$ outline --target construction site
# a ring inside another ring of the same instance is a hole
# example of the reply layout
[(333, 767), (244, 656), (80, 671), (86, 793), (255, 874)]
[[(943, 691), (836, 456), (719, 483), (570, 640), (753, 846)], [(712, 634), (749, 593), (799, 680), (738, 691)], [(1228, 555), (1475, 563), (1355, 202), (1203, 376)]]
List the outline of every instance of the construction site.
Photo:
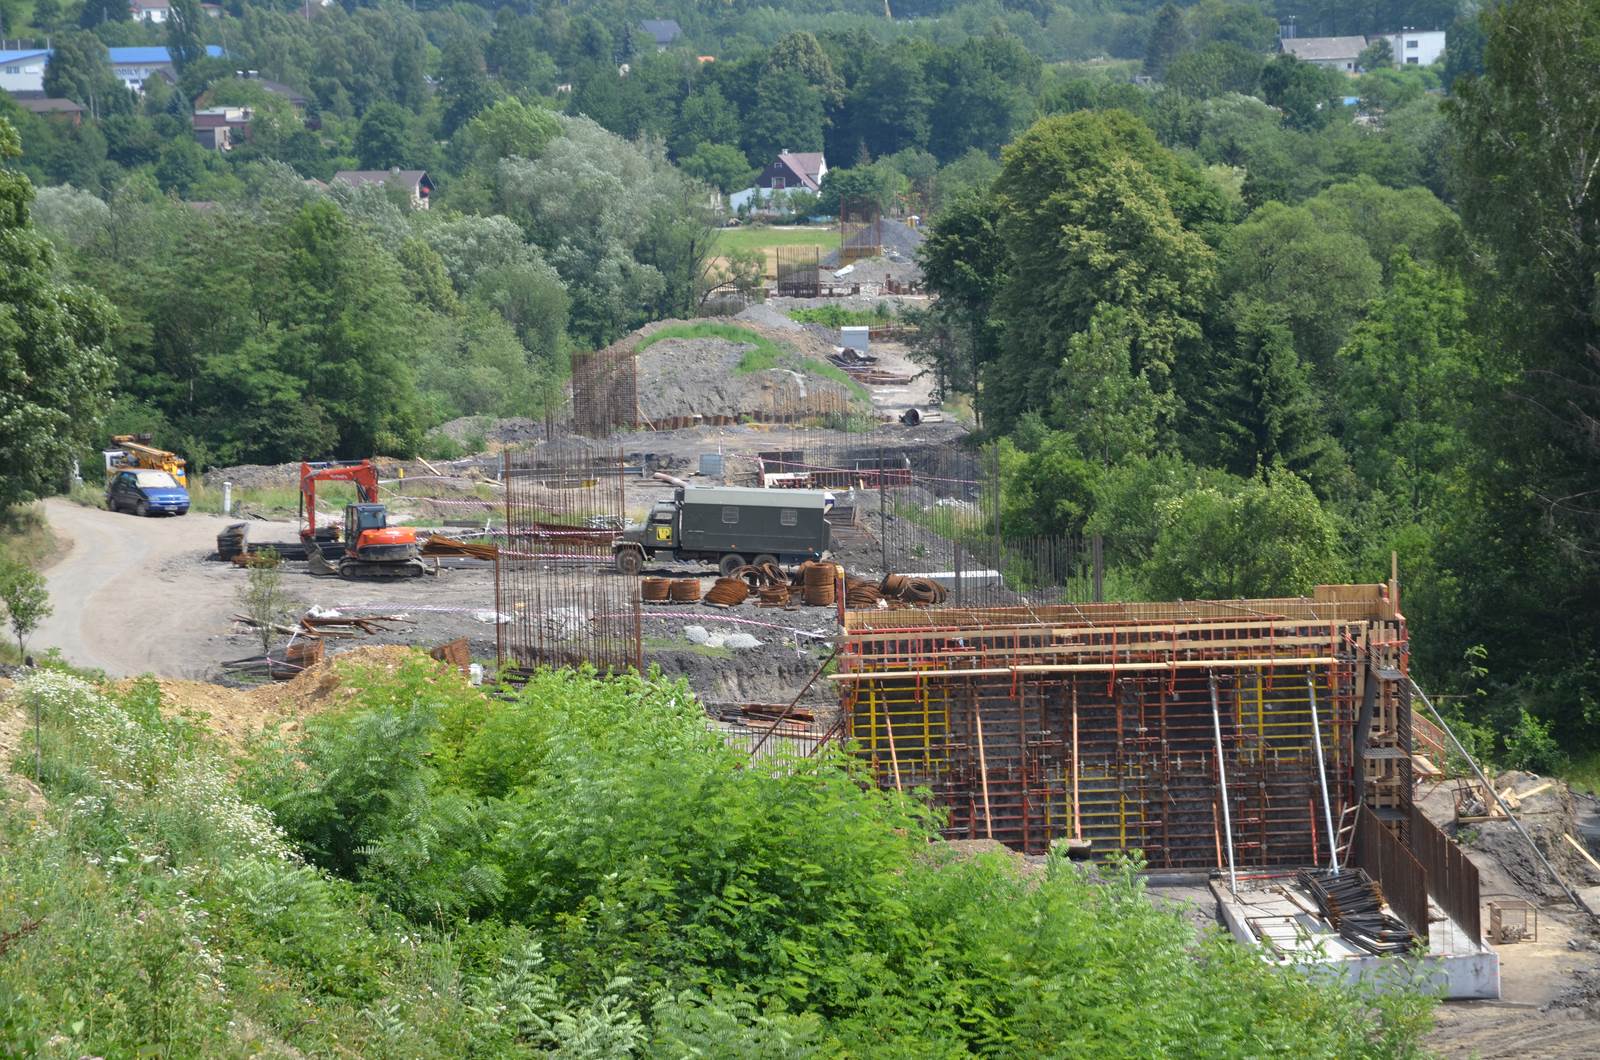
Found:
[[(1446, 997), (1503, 1001), (1529, 997), (1574, 1013), (1600, 1006), (1600, 968), (1588, 904), (1600, 877), (1588, 844), (1600, 831), (1594, 801), (1536, 778), (1480, 776), (1412, 682), (1402, 582), (1320, 586), (1309, 597), (1163, 602), (1106, 599), (1109, 556), (1098, 537), (1029, 535), (1005, 524), (997, 454), (970, 444), (898, 337), (880, 335), (853, 353), (841, 333), (783, 323), (765, 306), (709, 335), (666, 321), (575, 361), (568, 403), (559, 417), (480, 424), (483, 451), (453, 461), (385, 460), (215, 470), (202, 488), (239, 491), (227, 517), (189, 516), (181, 545), (163, 552), (153, 523), (143, 545), (175, 595), (144, 602), (172, 614), (185, 675), (236, 684), (290, 679), (353, 647), (419, 646), (480, 679), (516, 681), (538, 667), (588, 666), (603, 674), (652, 669), (687, 682), (721, 738), (771, 769), (824, 753), (853, 755), (877, 786), (925, 798), (947, 839), (1036, 864), (1053, 855), (1091, 864), (1135, 858), (1155, 897), (1180, 903), (1276, 963), (1379, 978), (1411, 966)], [(261, 630), (234, 602), (251, 561), (268, 547), (280, 554), (291, 608), (272, 652), (244, 654)], [(137, 673), (154, 658), (90, 635), (94, 616), (122, 613), (111, 598), (45, 632), (109, 673)], [(51, 576), (90, 584), (118, 554), (110, 537)], [(104, 512), (72, 513), (59, 501), (60, 525), (90, 541)], [(1462, 1016), (1446, 1041), (1480, 1049), (1485, 1019)], [(316, 483), (353, 492), (344, 513), (318, 510)], [(251, 507), (272, 490), (300, 493), (299, 512)]]

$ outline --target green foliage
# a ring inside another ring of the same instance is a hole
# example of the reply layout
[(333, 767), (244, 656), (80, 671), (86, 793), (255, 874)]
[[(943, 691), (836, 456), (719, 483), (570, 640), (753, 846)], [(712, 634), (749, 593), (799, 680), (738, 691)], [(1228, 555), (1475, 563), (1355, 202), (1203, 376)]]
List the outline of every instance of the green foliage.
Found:
[[(56, 273), (56, 258), (51, 244), (34, 230), (28, 210), (34, 191), (28, 179), (13, 170), (0, 168), (0, 511), (55, 490), (67, 478), (71, 457), (96, 435), (97, 421), (107, 407), (112, 364), (105, 350), (116, 317), (103, 298), (90, 289), (62, 282)], [(13, 126), (0, 117), (0, 163), (17, 156), (19, 148)]]
[(8, 549), (0, 546), (0, 606), (4, 609), (7, 622), (18, 645), (19, 655), (26, 657), (28, 638), (53, 611), (43, 576), (31, 567), (11, 555)]
[(872, 309), (849, 309), (836, 305), (798, 308), (787, 311), (790, 318), (801, 323), (819, 324), (827, 327), (838, 328), (849, 326), (873, 326), (886, 324), (894, 320), (894, 311), (888, 302), (880, 302)]
[[(999, 857), (960, 860), (928, 843), (934, 823), (913, 799), (863, 785), (849, 759), (831, 754), (773, 769), (746, 765), (711, 733), (685, 688), (654, 679), (540, 671), (518, 696), (487, 697), (418, 664), (388, 677), (369, 674), (359, 703), (309, 722), (304, 740), (262, 749), (249, 786), (278, 808), (289, 832), (358, 881), (355, 887), (423, 921), (449, 925), (460, 943), (470, 1040), (491, 1051), (579, 1042), (606, 1056), (698, 1050), (710, 1055), (940, 1055), (988, 1050), (1081, 1048), (1116, 1056), (1293, 1046), (1404, 1056), (1426, 1020), (1426, 1003), (1408, 992), (1378, 1004), (1370, 994), (1281, 972), (1216, 934), (1198, 940), (1177, 914), (1156, 910), (1127, 865), (1092, 878), (1060, 858), (1030, 883)], [(1083, 995), (1086, 968), (1101, 988)]]
[(1143, 574), (1149, 592), (1157, 599), (1202, 599), (1309, 595), (1316, 584), (1336, 580), (1341, 568), (1338, 538), (1333, 522), (1306, 483), (1285, 469), (1269, 469), (1264, 476), (1228, 488), (1200, 487), (1163, 506), (1159, 532)]
[(1559, 775), (1566, 772), (1571, 759), (1551, 733), (1549, 724), (1541, 721), (1524, 709), (1519, 712), (1517, 723), (1505, 736), (1505, 762), (1508, 767), (1546, 775)]

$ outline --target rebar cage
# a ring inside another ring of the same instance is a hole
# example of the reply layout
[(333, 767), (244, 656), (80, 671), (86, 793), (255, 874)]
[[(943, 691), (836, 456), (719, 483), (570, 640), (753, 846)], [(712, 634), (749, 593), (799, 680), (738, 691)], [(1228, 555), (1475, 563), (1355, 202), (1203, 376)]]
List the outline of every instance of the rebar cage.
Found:
[(623, 458), (620, 449), (569, 442), (504, 454), (502, 469), (506, 500), (506, 537), (497, 555), (495, 571), (498, 657), (502, 670), (513, 677), (539, 666), (591, 665), (600, 672), (618, 672), (641, 667), (641, 624), (638, 579), (615, 570), (610, 544), (624, 518)]
[(1383, 691), (1372, 662), (1385, 670), (1405, 667), (1405, 626), (1379, 586), (1329, 587), (1316, 599), (848, 613), (838, 679), (852, 743), (883, 787), (927, 788), (947, 814), (945, 834), (953, 838), (992, 838), (1021, 851), (1043, 854), (1058, 837), (1088, 840), (1097, 856), (1139, 848), (1152, 868), (1201, 869), (1224, 865), (1225, 821), (1231, 816), (1233, 857), (1239, 864), (1278, 866), (1315, 864), (1326, 858), (1329, 842), (1318, 774), (1316, 737), (1319, 733), (1333, 812), (1359, 801), (1398, 812), (1409, 807), (1408, 763), (1386, 749), (1399, 746), (1409, 700)]

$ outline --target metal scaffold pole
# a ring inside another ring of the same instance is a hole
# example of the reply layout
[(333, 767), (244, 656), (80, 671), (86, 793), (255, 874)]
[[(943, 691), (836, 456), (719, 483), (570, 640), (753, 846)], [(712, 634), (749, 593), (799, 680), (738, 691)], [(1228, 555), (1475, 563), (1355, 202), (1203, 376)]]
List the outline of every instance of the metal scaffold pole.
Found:
[(1326, 770), (1313, 676), (1308, 671), (1306, 680), (1313, 733), (1313, 742), (1326, 829), (1328, 833), (1330, 866), (1336, 875), (1340, 870), (1337, 848), (1337, 835), (1335, 830), (1328, 787)]
[(1212, 673), (1209, 684), (1212, 708), (1217, 762), (1217, 768), (1224, 825), (1230, 892), (1236, 892), (1237, 879), (1235, 866), (1233, 837), (1220, 721), (1220, 713), (1216, 677)]

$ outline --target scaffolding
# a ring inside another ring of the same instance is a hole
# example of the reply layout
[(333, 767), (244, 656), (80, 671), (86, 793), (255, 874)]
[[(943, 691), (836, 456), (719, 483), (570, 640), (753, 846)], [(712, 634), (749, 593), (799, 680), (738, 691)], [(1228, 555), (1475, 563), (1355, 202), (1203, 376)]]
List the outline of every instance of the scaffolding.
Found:
[(947, 815), (943, 831), (950, 838), (992, 838), (1020, 851), (1043, 854), (1060, 837), (1088, 841), (1095, 856), (1141, 849), (1152, 868), (1186, 870), (1240, 866), (1298, 866), (1326, 862), (1331, 842), (1321, 792), (1323, 779), (1338, 810), (1363, 801), (1401, 837), (1409, 817), (1409, 762), (1393, 752), (1408, 746), (1409, 700), (1386, 691), (1388, 672), (1406, 669), (1406, 630), (1387, 585), (1320, 587), (1313, 598), (1144, 604), (1086, 604), (1049, 607), (847, 611), (837, 680), (851, 744), (883, 787), (928, 789)]
[(641, 667), (641, 623), (638, 578), (615, 571), (610, 545), (624, 518), (623, 460), (621, 450), (569, 442), (503, 454), (502, 474), (505, 485), (505, 536), (495, 560), (498, 662), (503, 673), (514, 679), (540, 666), (571, 667), (588, 664), (603, 674)]

